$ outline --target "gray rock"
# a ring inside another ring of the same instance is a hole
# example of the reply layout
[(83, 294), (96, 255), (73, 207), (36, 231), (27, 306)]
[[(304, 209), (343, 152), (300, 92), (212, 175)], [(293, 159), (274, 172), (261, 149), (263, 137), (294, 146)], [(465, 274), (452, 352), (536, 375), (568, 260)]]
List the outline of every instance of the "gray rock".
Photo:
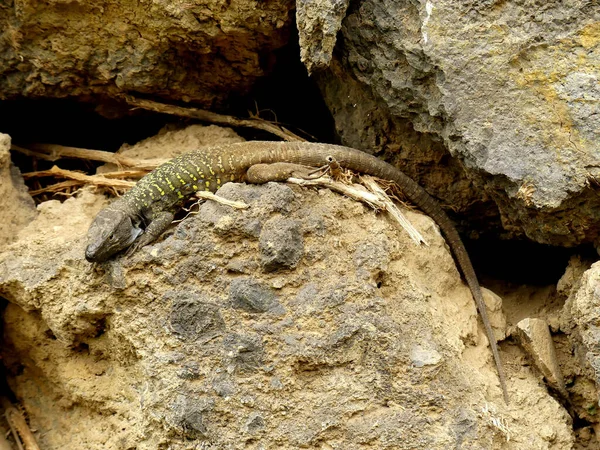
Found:
[(185, 436), (191, 439), (195, 439), (202, 438), (207, 436), (207, 428), (204, 417), (206, 413), (212, 410), (214, 406), (213, 400), (205, 397), (200, 397), (195, 393), (189, 393), (188, 395), (179, 397), (176, 402), (171, 408), (172, 412), (172, 422), (183, 432)]
[(223, 341), (224, 359), (226, 362), (228, 372), (239, 371), (244, 372), (251, 371), (255, 371), (260, 368), (263, 363), (264, 351), (262, 340), (258, 335), (242, 334), (229, 334), (224, 337)]
[(255, 412), (250, 414), (245, 424), (245, 430), (249, 433), (254, 434), (265, 428), (265, 423), (264, 419), (260, 413)]
[[(338, 61), (332, 61), (330, 72), (317, 78), (344, 143), (376, 153), (385, 151), (447, 204), (467, 215), (469, 228), (496, 232), (502, 225), (508, 235), (521, 235), (542, 243), (570, 246), (582, 242), (595, 242), (600, 236), (600, 200), (588, 183), (600, 179), (600, 148), (598, 143), (600, 55), (594, 29), (600, 18), (600, 11), (594, 3), (550, 1), (543, 4), (531, 0), (516, 4), (470, 0), (457, 3), (451, 0), (417, 2), (406, 0), (381, 1), (367, 0), (349, 11), (338, 37)], [(458, 166), (448, 157), (459, 159)]]
[(203, 301), (199, 295), (193, 293), (174, 291), (169, 291), (164, 296), (163, 301), (172, 301), (170, 320), (171, 329), (176, 334), (187, 340), (198, 340), (209, 339), (223, 330), (225, 326), (218, 307), (213, 304)]
[(298, 221), (277, 217), (268, 221), (264, 226), (259, 238), (259, 247), (262, 267), (267, 271), (274, 271), (280, 269), (287, 269), (295, 267), (302, 257), (304, 253), (304, 244), (300, 224)]
[(227, 183), (218, 191), (218, 195), (231, 200), (241, 201), (253, 207), (246, 210), (235, 211), (230, 207), (213, 202), (206, 202), (202, 204), (197, 219), (204, 223), (210, 223), (222, 235), (237, 235), (256, 238), (260, 235), (264, 223), (271, 218), (272, 213), (280, 213), (287, 214), (292, 206), (295, 199), (295, 195), (289, 186), (279, 183), (269, 183), (257, 186), (234, 183)]
[(200, 367), (199, 363), (195, 361), (191, 361), (183, 364), (183, 365), (177, 374), (179, 378), (187, 380), (194, 380), (200, 378)]
[(246, 310), (250, 312), (258, 313), (262, 313), (270, 311), (280, 314), (285, 312), (272, 289), (265, 285), (255, 280), (247, 278), (238, 278), (231, 282), (229, 293), (229, 300), (233, 307)]
[(439, 352), (432, 348), (428, 348), (420, 345), (416, 345), (411, 348), (410, 357), (413, 365), (418, 368), (431, 365), (436, 365), (442, 360), (442, 356)]
[[(18, 6), (4, 10), (0, 18), (0, 28), (10, 31), (10, 37), (0, 49), (0, 99), (17, 97), (48, 98), (83, 97), (93, 95), (119, 99), (123, 93), (158, 94), (165, 99), (177, 99), (211, 108), (226, 104), (231, 93), (241, 94), (250, 91), (256, 80), (264, 75), (270, 65), (262, 57), (287, 44), (292, 23), (290, 12), (293, 6), (291, 2), (239, 3), (237, 7), (225, 11), (215, 3), (200, 1), (178, 4), (161, 0), (149, 8), (137, 3), (107, 2), (101, 11), (94, 5), (81, 5), (75, 8), (50, 5), (42, 10)], [(110, 103), (101, 110), (110, 118), (121, 111), (114, 104)], [(65, 28), (56, 23), (57, 15), (73, 26)], [(48, 50), (47, 42), (54, 42), (58, 51)], [(101, 23), (97, 20), (99, 14), (103, 15)]]

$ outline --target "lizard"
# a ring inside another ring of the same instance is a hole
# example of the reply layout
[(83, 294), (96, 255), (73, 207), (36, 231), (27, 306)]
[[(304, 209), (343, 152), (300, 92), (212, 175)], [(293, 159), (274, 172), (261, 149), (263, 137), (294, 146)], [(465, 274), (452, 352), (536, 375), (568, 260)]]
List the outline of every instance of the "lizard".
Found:
[(153, 242), (168, 228), (183, 201), (199, 190), (216, 191), (226, 182), (238, 182), (263, 183), (269, 181), (286, 181), (298, 167), (321, 167), (334, 160), (343, 168), (395, 182), (408, 199), (436, 222), (446, 239), (476, 303), (492, 352), (505, 402), (509, 402), (504, 371), (480, 286), (470, 258), (455, 226), (437, 201), (418, 184), (396, 167), (362, 151), (343, 146), (319, 143), (294, 142), (251, 141), (196, 150), (178, 156), (161, 165), (138, 181), (132, 189), (100, 211), (90, 225), (85, 256), (89, 262), (104, 262), (123, 250), (133, 251)]

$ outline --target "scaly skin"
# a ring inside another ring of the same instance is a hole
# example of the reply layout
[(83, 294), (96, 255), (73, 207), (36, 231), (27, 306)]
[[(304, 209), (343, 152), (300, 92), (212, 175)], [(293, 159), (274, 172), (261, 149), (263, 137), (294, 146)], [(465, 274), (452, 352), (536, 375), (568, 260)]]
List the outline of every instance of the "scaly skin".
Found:
[[(373, 156), (351, 148), (319, 143), (275, 142), (248, 142), (193, 151), (179, 156), (162, 165), (143, 178), (128, 192), (99, 213), (89, 229), (86, 257), (90, 262), (102, 262), (128, 247), (138, 248), (155, 240), (169, 225), (183, 200), (199, 190), (215, 191), (223, 184), (230, 181), (244, 181), (248, 169), (255, 165), (283, 162), (318, 167), (328, 164), (327, 157), (332, 157), (344, 168), (395, 182), (409, 199), (436, 222), (445, 236), (476, 302), (493, 354), (505, 400), (508, 404), (505, 377), (496, 342), (488, 317), (480, 286), (466, 250), (455, 227), (441, 207), (425, 190), (398, 169)], [(273, 179), (281, 179), (281, 174), (273, 173)]]

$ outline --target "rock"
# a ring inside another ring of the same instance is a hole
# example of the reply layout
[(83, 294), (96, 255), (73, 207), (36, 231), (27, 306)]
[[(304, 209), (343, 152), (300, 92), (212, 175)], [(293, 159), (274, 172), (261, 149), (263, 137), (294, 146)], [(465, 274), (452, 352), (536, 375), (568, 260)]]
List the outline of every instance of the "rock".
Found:
[(503, 302), (502, 298), (492, 291), (483, 287), (481, 288), (488, 313), (488, 317), (497, 341), (503, 341), (506, 337), (506, 331), (507, 329), (506, 318), (503, 312)]
[(2, 213), (0, 216), (0, 246), (7, 244), (15, 240), (18, 232), (34, 219), (36, 215), (36, 211), (34, 202), (29, 194), (19, 171), (12, 163), (10, 157), (10, 153), (11, 141), (10, 136), (0, 133), (0, 209)]
[[(172, 100), (180, 100), (210, 107), (224, 104), (229, 95), (248, 92), (257, 78), (269, 71), (272, 61), (264, 57), (286, 44), (292, 22), (290, 14), (294, 2), (247, 3), (241, 0), (224, 9), (220, 3), (209, 1), (195, 1), (179, 4), (161, 0), (150, 5), (133, 2), (110, 2), (100, 5), (77, 3), (36, 5), (30, 4), (3, 9), (0, 15), (0, 26), (5, 44), (0, 49), (0, 99), (20, 97), (41, 98), (87, 97), (92, 96), (115, 98), (131, 93), (147, 94)], [(69, 27), (59, 25), (63, 20)]]
[(570, 258), (567, 268), (558, 282), (556, 289), (558, 294), (568, 297), (578, 289), (583, 275), (591, 266), (590, 262), (583, 260), (579, 255), (575, 255)]
[(191, 293), (187, 291), (170, 291), (165, 294), (163, 301), (173, 300), (170, 321), (171, 327), (174, 333), (185, 339), (197, 340), (210, 339), (219, 334), (224, 329), (225, 325), (220, 313), (219, 306), (209, 299), (205, 299), (194, 293)]
[(442, 360), (442, 356), (435, 349), (431, 349), (427, 348), (417, 345), (411, 349), (410, 357), (413, 365), (418, 368), (430, 365), (436, 365)]
[(350, 0), (304, 0), (296, 2), (296, 23), (298, 28), (301, 60), (307, 69), (309, 74), (316, 70), (326, 68), (330, 63), (338, 32)]
[(544, 377), (551, 388), (559, 392), (565, 400), (569, 396), (567, 392), (564, 379), (556, 355), (554, 344), (547, 324), (543, 319), (527, 318), (520, 321), (516, 327), (520, 343)]
[(264, 351), (263, 345), (261, 337), (255, 334), (227, 334), (223, 339), (224, 360), (225, 360), (228, 373), (235, 371), (242, 372), (255, 371), (259, 369), (263, 363)]
[[(505, 406), (491, 355), (478, 323), (475, 305), (437, 228), (428, 217), (407, 210), (406, 215), (430, 243), (428, 247), (414, 245), (407, 236), (379, 214), (333, 192), (292, 188), (275, 183), (264, 186), (225, 185), (223, 194), (251, 199), (249, 210), (225, 210), (205, 203), (200, 214), (186, 218), (160, 241), (139, 251), (127, 262), (117, 257), (111, 264), (120, 267), (120, 287), (109, 284), (104, 266), (91, 266), (84, 258), (85, 233), (93, 216), (105, 200), (86, 191), (64, 202), (44, 202), (36, 219), (21, 231), (18, 240), (0, 250), (0, 294), (10, 302), (4, 312), (2, 355), (9, 387), (25, 411), (42, 449), (165, 448), (275, 446), (282, 449), (305, 447), (358, 448), (356, 443), (374, 443), (383, 448), (546, 448), (550, 437), (555, 448), (568, 448), (574, 443), (568, 413), (540, 386), (535, 372), (515, 364), (507, 364), (511, 404)], [(292, 228), (302, 240), (303, 256), (285, 271), (265, 272), (260, 264), (263, 233)], [(318, 231), (302, 235), (304, 223), (318, 224)], [(540, 431), (542, 425), (550, 425), (555, 434)], [(255, 222), (258, 234), (247, 232)]]
[(577, 287), (572, 289), (563, 309), (560, 326), (561, 331), (567, 336), (567, 346), (565, 350), (571, 357), (564, 377), (569, 381), (568, 388), (572, 398), (577, 399), (574, 403), (578, 416), (586, 420), (595, 427), (598, 422), (597, 414), (600, 380), (600, 333), (598, 327), (600, 320), (600, 313), (598, 306), (600, 295), (600, 289), (597, 281), (600, 277), (600, 265), (595, 263), (578, 279), (573, 280), (572, 285)]
[[(537, 242), (565, 246), (598, 241), (600, 234), (600, 199), (588, 181), (600, 178), (598, 110), (600, 106), (600, 42), (597, 29), (600, 13), (592, 4), (549, 1), (542, 7), (531, 1), (519, 4), (473, 1), (457, 3), (451, 0), (414, 2), (405, 0), (382, 1), (368, 0), (349, 10), (338, 36), (337, 51), (328, 73), (316, 77), (344, 143), (378, 154), (385, 151), (445, 203), (467, 216), (466, 229), (493, 232), (502, 228), (506, 236), (524, 236)], [(451, 162), (440, 170), (439, 161), (448, 162), (450, 156), (461, 161), (465, 169)]]
[(281, 218), (275, 218), (265, 223), (259, 238), (259, 247), (261, 258), (261, 264), (266, 271), (273, 271), (285, 268), (292, 268), (296, 266), (304, 254), (304, 247), (302, 234), (299, 222), (292, 220)]
[(246, 427), (246, 432), (253, 434), (257, 434), (257, 432), (265, 428), (265, 423), (264, 419), (260, 414), (255, 412), (250, 415), (245, 425)]
[(204, 423), (204, 415), (206, 411), (210, 411), (213, 407), (213, 403), (211, 400), (200, 398), (193, 394), (186, 396), (180, 396), (172, 407), (173, 414), (172, 417), (172, 423), (184, 433), (187, 438), (192, 439), (196, 439), (206, 437), (207, 429)]
[(202, 205), (198, 216), (202, 222), (213, 225), (218, 233), (225, 235), (236, 235), (255, 238), (259, 237), (266, 222), (271, 219), (273, 213), (287, 214), (290, 210), (295, 199), (294, 194), (290, 187), (279, 183), (270, 183), (258, 186), (249, 186), (233, 183), (227, 183), (218, 191), (218, 195), (231, 200), (241, 201), (254, 207), (238, 212), (234, 215), (234, 210), (230, 207), (212, 202), (207, 202)]
[(229, 298), (233, 307), (246, 310), (250, 312), (261, 313), (271, 311), (282, 314), (285, 311), (277, 299), (277, 297), (271, 289), (255, 280), (249, 279), (234, 279), (230, 286)]

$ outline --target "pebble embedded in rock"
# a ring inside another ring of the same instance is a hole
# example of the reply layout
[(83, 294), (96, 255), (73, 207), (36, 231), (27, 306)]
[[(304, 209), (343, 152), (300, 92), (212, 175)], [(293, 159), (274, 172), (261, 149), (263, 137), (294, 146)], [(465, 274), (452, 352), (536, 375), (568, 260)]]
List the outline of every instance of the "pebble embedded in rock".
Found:
[(241, 309), (256, 313), (263, 313), (269, 311), (281, 313), (285, 312), (272, 289), (265, 285), (255, 280), (248, 278), (238, 278), (231, 282), (229, 293), (229, 299), (233, 307), (237, 309)]
[(564, 380), (556, 355), (554, 344), (548, 328), (548, 324), (543, 319), (533, 318), (527, 318), (520, 321), (517, 325), (517, 335), (521, 345), (531, 358), (536, 366), (547, 380), (548, 384), (559, 392), (566, 398), (568, 397)]
[(280, 269), (286, 269), (295, 267), (302, 257), (304, 253), (304, 244), (300, 224), (298, 221), (277, 217), (266, 222), (259, 237), (259, 246), (261, 263), (265, 271), (274, 271)]
[(410, 357), (413, 365), (418, 368), (426, 366), (435, 365), (439, 363), (442, 358), (441, 354), (434, 349), (427, 348), (419, 345), (414, 345), (411, 350)]

